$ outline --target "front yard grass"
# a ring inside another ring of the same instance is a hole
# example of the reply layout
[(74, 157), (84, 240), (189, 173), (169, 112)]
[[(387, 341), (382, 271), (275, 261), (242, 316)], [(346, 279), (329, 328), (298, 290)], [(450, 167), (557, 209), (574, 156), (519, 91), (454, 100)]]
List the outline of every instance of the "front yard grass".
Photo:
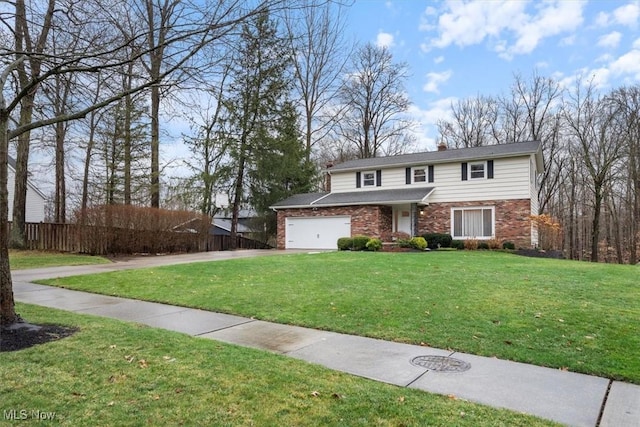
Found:
[(636, 332), (640, 321), (640, 267), (521, 257), (505, 253), (479, 251), (435, 252), (428, 253), (360, 253), (340, 252), (292, 255), (202, 263), (52, 280), (45, 283), (69, 288), (205, 309), (271, 321), (441, 348), (597, 375), (640, 384), (640, 335)]
[(108, 259), (102, 257), (76, 254), (26, 250), (9, 250), (9, 256), (10, 264), (12, 270), (62, 266), (89, 265), (110, 263)]
[(215, 341), (108, 319), (76, 314), (18, 303), (17, 308), (32, 323), (52, 323), (80, 328), (72, 337), (14, 352), (0, 352), (0, 409), (6, 422), (11, 415), (25, 418), (29, 425), (51, 424), (51, 420), (38, 422), (35, 417), (54, 413), (56, 425), (73, 426), (110, 426), (171, 425), (204, 426), (208, 425), (259, 426), (279, 425), (296, 426), (417, 426), (421, 425), (444, 426), (552, 426), (551, 422), (505, 410), (499, 410), (447, 397), (389, 385), (341, 373), (271, 353), (224, 344)]

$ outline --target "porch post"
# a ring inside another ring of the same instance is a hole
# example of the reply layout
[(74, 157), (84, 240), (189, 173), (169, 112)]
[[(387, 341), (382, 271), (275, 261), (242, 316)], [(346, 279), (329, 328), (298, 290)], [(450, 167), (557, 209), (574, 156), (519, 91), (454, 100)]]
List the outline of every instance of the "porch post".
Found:
[(413, 237), (417, 235), (418, 231), (418, 212), (417, 203), (412, 203), (411, 206), (411, 237)]

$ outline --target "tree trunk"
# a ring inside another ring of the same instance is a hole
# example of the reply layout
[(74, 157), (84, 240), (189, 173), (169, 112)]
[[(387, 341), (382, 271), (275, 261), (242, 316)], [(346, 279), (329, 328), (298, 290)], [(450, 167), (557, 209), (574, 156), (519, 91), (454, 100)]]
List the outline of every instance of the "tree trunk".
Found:
[(603, 196), (602, 191), (602, 185), (596, 182), (595, 184), (594, 182), (595, 188), (594, 209), (593, 216), (591, 232), (591, 251), (590, 262), (598, 262), (599, 258), (598, 249), (600, 230), (600, 224), (601, 208)]
[(160, 95), (158, 84), (151, 87), (151, 207), (156, 208), (160, 208), (160, 194), (159, 171), (159, 117)]
[(56, 176), (55, 203), (55, 216), (54, 221), (57, 223), (66, 223), (66, 195), (65, 172), (65, 164), (64, 141), (66, 134), (66, 124), (62, 122), (55, 124), (56, 132), (56, 166), (55, 164)]
[[(18, 249), (23, 249), (25, 245), (26, 200), (27, 192), (28, 165), (30, 138), (30, 132), (26, 132), (18, 137), (16, 163), (15, 174), (12, 225), (10, 239), (10, 247)], [(27, 108), (21, 111), (20, 124), (31, 123), (31, 108)]]
[(230, 244), (229, 248), (233, 250), (237, 249), (237, 230), (239, 219), (239, 213), (242, 200), (244, 184), (244, 171), (245, 167), (244, 144), (243, 142), (241, 149), (241, 158), (239, 159), (238, 172), (236, 178), (234, 194), (234, 201), (232, 207), (232, 217), (230, 235)]
[(17, 321), (10, 269), (8, 248), (9, 244), (8, 227), (8, 129), (9, 115), (4, 111), (0, 111), (0, 326), (8, 325)]
[[(132, 98), (130, 95), (125, 97), (124, 136), (123, 134), (124, 142), (124, 205), (131, 205), (131, 161), (132, 139), (131, 126), (133, 105)], [(130, 82), (125, 90), (130, 89)]]

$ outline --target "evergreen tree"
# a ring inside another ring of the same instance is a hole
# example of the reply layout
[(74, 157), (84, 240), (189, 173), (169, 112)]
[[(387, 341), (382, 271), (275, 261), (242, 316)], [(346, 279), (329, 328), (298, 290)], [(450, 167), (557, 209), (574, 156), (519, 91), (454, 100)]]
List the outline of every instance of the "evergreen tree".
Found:
[(228, 143), (232, 174), (231, 179), (233, 183), (231, 198), (232, 215), (231, 236), (232, 248), (234, 247), (240, 209), (250, 202), (260, 205), (259, 209), (264, 211), (268, 205), (264, 195), (272, 192), (269, 174), (275, 169), (294, 167), (301, 165), (299, 161), (294, 162), (292, 167), (284, 157), (276, 165), (273, 157), (280, 153), (284, 153), (294, 140), (296, 118), (289, 100), (291, 84), (291, 59), (284, 42), (278, 34), (275, 22), (270, 19), (268, 12), (264, 12), (245, 24), (239, 41), (236, 57), (231, 59), (232, 63), (230, 74), (231, 82), (223, 102), (226, 109), (226, 125), (223, 133)]
[(278, 201), (297, 193), (302, 193), (311, 191), (314, 185), (316, 172), (314, 164), (307, 159), (305, 146), (299, 131), (298, 115), (294, 107), (290, 102), (286, 102), (282, 108), (280, 117), (274, 124), (274, 133), (270, 135), (264, 135), (256, 156), (255, 168), (250, 175), (250, 191), (251, 203), (258, 214), (260, 222), (265, 233), (265, 241), (276, 234), (276, 214), (269, 207)]

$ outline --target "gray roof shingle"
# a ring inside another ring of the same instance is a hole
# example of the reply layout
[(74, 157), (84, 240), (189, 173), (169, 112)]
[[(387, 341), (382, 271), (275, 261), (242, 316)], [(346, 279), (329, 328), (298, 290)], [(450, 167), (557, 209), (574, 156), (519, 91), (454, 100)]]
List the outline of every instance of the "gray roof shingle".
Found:
[(374, 191), (343, 192), (337, 193), (308, 193), (295, 195), (272, 206), (274, 208), (289, 208), (312, 207), (344, 206), (377, 204), (422, 203), (434, 189), (433, 187), (422, 187), (418, 188), (380, 190)]
[(330, 193), (323, 192), (321, 193), (306, 193), (296, 194), (288, 198), (278, 202), (271, 206), (272, 208), (293, 207), (305, 207), (309, 205), (313, 202), (325, 196)]
[(519, 155), (541, 154), (541, 145), (540, 141), (531, 141), (527, 142), (523, 142), (457, 149), (449, 149), (442, 151), (433, 151), (384, 157), (351, 160), (331, 167), (329, 171), (338, 171), (361, 170), (369, 168), (383, 168), (434, 163), (442, 163), (454, 161), (477, 160), (485, 158), (507, 157)]

